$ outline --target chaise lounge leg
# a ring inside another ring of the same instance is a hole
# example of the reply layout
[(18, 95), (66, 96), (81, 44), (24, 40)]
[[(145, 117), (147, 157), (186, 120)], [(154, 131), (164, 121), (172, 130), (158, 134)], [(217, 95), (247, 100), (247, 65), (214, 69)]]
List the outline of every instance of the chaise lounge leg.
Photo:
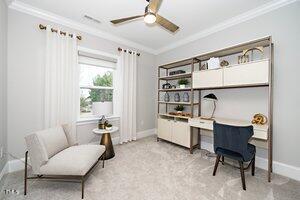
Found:
[(24, 176), (24, 195), (28, 194), (27, 193), (27, 165), (28, 155), (28, 151), (26, 151), (25, 156), (25, 161)]
[(243, 189), (244, 190), (246, 190), (245, 178), (244, 169), (243, 162), (241, 161), (239, 161), (240, 170), (242, 183)]
[(222, 165), (224, 165), (224, 160), (225, 160), (223, 155), (221, 161), (222, 159)]
[(104, 168), (105, 160), (105, 151), (104, 154), (102, 156), (103, 163), (102, 164), (102, 168)]
[(84, 178), (83, 176), (81, 180), (82, 192), (82, 199), (84, 199)]
[(213, 175), (214, 176), (215, 176), (218, 166), (220, 159), (220, 157), (222, 156), (218, 155), (217, 156), (214, 168)]

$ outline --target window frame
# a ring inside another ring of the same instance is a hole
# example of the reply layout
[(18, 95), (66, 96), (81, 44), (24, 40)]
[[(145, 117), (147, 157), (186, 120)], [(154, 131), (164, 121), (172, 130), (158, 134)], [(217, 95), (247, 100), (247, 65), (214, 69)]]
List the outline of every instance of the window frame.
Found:
[[(119, 56), (100, 51), (86, 48), (84, 47), (78, 47), (78, 55), (80, 52), (92, 54), (99, 56), (103, 56), (112, 59), (116, 60), (116, 66), (118, 66), (119, 60), (120, 59)], [(78, 110), (77, 124), (81, 124), (94, 123), (100, 119), (100, 116), (96, 116), (92, 114), (90, 116), (84, 117), (81, 116), (80, 108), (80, 104)], [(96, 89), (113, 90), (113, 100), (112, 102), (114, 107), (115, 103), (115, 97), (114, 99), (115, 93), (114, 95), (115, 87), (113, 83), (113, 87), (98, 86), (82, 85), (81, 86), (79, 82), (79, 97), (78, 97), (80, 100), (80, 90), (83, 89)], [(92, 64), (81, 63), (79, 59), (78, 60), (78, 68), (79, 66), (79, 69), (81, 64), (93, 66), (103, 68), (107, 68), (112, 69), (113, 73), (113, 78), (114, 80), (115, 71), (118, 69), (109, 67), (92, 65)], [(113, 114), (110, 116), (105, 117), (113, 121), (116, 120), (119, 120), (119, 116), (116, 116), (115, 111), (115, 109), (113, 109)]]

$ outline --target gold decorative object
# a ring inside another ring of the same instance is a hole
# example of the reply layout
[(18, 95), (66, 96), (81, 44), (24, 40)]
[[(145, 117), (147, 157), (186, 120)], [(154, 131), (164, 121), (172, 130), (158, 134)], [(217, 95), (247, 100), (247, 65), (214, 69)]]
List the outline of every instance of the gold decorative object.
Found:
[(255, 114), (252, 121), (252, 124), (263, 125), (267, 123), (267, 117), (262, 114), (258, 113), (260, 114)]
[(209, 64), (205, 63), (201, 65), (200, 70), (207, 70), (208, 69), (208, 65)]
[(256, 50), (260, 52), (261, 52), (261, 59), (262, 59), (264, 54), (264, 50), (263, 46), (258, 46), (260, 47), (256, 47), (248, 49), (243, 50), (243, 52), (241, 56), (238, 56), (238, 64), (245, 63), (250, 61), (250, 59), (249, 55), (246, 54), (250, 52), (250, 51), (252, 52), (252, 56), (251, 57), (253, 62), (253, 51)]
[(220, 66), (223, 67), (230, 65), (229, 64), (229, 62), (225, 60), (223, 60), (222, 62), (221, 60)]
[(246, 63), (249, 62), (249, 55), (240, 55), (242, 56), (238, 56), (238, 64)]
[(191, 117), (191, 114), (190, 113), (180, 112), (182, 113), (174, 112), (169, 112), (169, 115), (172, 115), (186, 117)]

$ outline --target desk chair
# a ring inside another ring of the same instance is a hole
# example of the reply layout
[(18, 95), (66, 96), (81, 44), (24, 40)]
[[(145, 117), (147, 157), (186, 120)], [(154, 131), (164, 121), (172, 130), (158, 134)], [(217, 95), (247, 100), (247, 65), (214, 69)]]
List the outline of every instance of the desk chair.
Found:
[[(222, 163), (224, 164), (224, 157), (227, 157), (231, 159), (239, 161), (239, 167), (241, 175), (243, 189), (246, 190), (244, 170), (248, 170), (251, 165), (252, 167), (252, 176), (254, 176), (255, 170), (255, 158), (256, 148), (254, 145), (247, 143), (253, 134), (253, 126), (240, 127), (221, 124), (214, 122), (213, 126), (214, 138), (214, 150), (217, 156), (213, 173), (213, 176), (215, 176), (220, 159), (222, 159)], [(250, 161), (249, 165), (244, 169), (244, 162), (248, 162)]]

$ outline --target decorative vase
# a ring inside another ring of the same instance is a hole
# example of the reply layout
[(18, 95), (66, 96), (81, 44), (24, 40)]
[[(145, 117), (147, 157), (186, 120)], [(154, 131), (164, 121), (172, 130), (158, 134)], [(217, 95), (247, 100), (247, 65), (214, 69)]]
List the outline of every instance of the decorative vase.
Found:
[(185, 87), (185, 85), (179, 85), (180, 89), (184, 89)]
[(170, 101), (170, 97), (169, 93), (165, 93), (164, 97), (164, 101), (167, 102), (169, 102)]
[(189, 95), (186, 91), (183, 95), (183, 102), (189, 102)]
[(105, 129), (109, 131), (112, 130), (112, 127), (106, 127)]
[(174, 98), (175, 103), (176, 102), (180, 102), (180, 97), (179, 93), (175, 93)]

